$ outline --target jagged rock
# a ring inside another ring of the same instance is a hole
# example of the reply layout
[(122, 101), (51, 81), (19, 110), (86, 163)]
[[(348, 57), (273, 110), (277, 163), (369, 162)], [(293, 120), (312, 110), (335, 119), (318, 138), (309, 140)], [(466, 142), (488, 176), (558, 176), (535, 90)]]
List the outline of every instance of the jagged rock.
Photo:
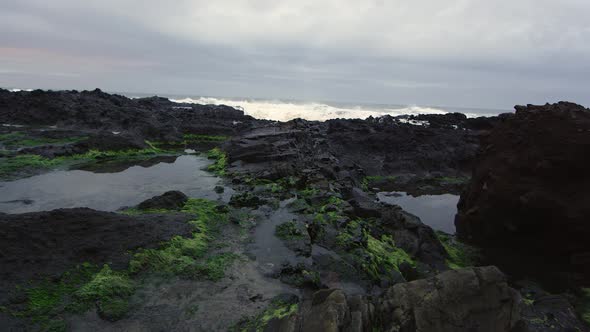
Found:
[(564, 283), (571, 280), (587, 284), (590, 280), (590, 248), (588, 240), (590, 236), (590, 224), (587, 219), (590, 214), (590, 177), (587, 173), (590, 162), (590, 110), (576, 104), (561, 102), (553, 105), (535, 106), (517, 106), (515, 115), (502, 115), (498, 124), (482, 142), (481, 153), (477, 160), (469, 186), (461, 196), (458, 214), (455, 221), (459, 238), (488, 248), (508, 250), (503, 256), (509, 259), (514, 252), (521, 256), (513, 263), (527, 272), (534, 268), (540, 268), (539, 275), (547, 274), (553, 278), (553, 283)]
[(188, 197), (183, 193), (179, 191), (169, 191), (159, 196), (156, 196), (142, 202), (137, 207), (142, 210), (162, 209), (169, 210), (178, 210), (182, 208), (188, 200)]
[(354, 187), (356, 188), (352, 188), (351, 193), (352, 199), (348, 201), (353, 208), (355, 215), (361, 217), (381, 217), (381, 210), (380, 204), (376, 203), (374, 198), (371, 197), (366, 193), (359, 188)]
[(444, 332), (477, 331), (481, 332), (492, 331), (504, 332), (509, 331), (515, 326), (519, 319), (518, 307), (520, 298), (516, 291), (508, 287), (504, 276), (496, 267), (471, 268), (454, 271), (448, 271), (431, 278), (396, 285), (386, 291), (379, 299), (376, 305), (375, 319), (379, 322), (383, 331), (399, 331)]
[(330, 290), (321, 290), (313, 294), (312, 307), (308, 314), (304, 318), (302, 324), (302, 331), (315, 332), (338, 332), (342, 330), (351, 323), (351, 316), (349, 307), (346, 299), (346, 295), (340, 290), (328, 289)]
[(31, 125), (57, 126), (61, 128), (74, 127), (78, 129), (113, 131), (136, 137), (142, 142), (146, 139), (165, 141), (178, 140), (185, 133), (191, 133), (213, 135), (222, 135), (235, 134), (251, 127), (254, 122), (266, 122), (256, 120), (239, 110), (227, 106), (186, 104), (175, 103), (165, 98), (156, 97), (132, 99), (118, 95), (104, 93), (98, 89), (91, 91), (44, 91), (40, 90), (15, 92), (0, 89), (0, 123)]
[(292, 121), (284, 123), (269, 123), (228, 141), (224, 146), (228, 153), (230, 163), (236, 163), (235, 170), (252, 174), (256, 177), (272, 179), (299, 174), (306, 170), (310, 171), (314, 177), (340, 181), (345, 184), (359, 186), (365, 175), (387, 175), (406, 172), (425, 173), (434, 171), (460, 173), (469, 170), (478, 146), (477, 133), (466, 130), (454, 130), (450, 124), (462, 120), (456, 117), (448, 117), (449, 126), (442, 128), (433, 128), (414, 126), (383, 117), (378, 119), (354, 120), (337, 119), (324, 122)]
[(526, 282), (522, 282), (518, 285), (523, 287), (519, 289), (523, 299), (520, 306), (521, 318), (522, 318), (514, 332), (540, 332), (563, 331), (590, 331), (586, 325), (578, 319), (574, 308), (567, 298), (561, 295), (550, 294), (534, 284)]
[(275, 277), (279, 279), (284, 283), (300, 288), (308, 287), (311, 288), (321, 288), (321, 283), (320, 278), (318, 273), (311, 268), (304, 265), (305, 264), (300, 263), (294, 266), (286, 262), (281, 268), (281, 269)]

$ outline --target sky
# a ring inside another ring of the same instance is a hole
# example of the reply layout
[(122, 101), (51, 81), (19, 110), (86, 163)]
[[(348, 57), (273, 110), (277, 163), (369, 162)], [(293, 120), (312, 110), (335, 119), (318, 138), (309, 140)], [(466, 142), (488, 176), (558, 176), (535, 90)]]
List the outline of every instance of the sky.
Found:
[(195, 96), (242, 97), (388, 104), (431, 105), (509, 109), (516, 104), (553, 102), (566, 100), (590, 106), (590, 64), (590, 0), (417, 0), (411, 1), (389, 0), (179, 0), (175, 1), (131, 0), (13, 0), (0, 1), (0, 87), (58, 89), (102, 89), (108, 91), (169, 94)]

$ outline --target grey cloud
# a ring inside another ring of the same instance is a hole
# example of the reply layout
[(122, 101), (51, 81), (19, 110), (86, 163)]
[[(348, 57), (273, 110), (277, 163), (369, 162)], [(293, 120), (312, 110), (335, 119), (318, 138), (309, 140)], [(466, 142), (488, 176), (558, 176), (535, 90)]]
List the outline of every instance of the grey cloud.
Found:
[(40, 1), (23, 0), (0, 3), (0, 86), (55, 88), (100, 88), (117, 91), (321, 100), (406, 104), (472, 106), (508, 109), (516, 103), (540, 103), (565, 99), (589, 105), (590, 99), (584, 88), (590, 84), (590, 75), (590, 23), (585, 19), (590, 10), (590, 2), (577, 0), (553, 1), (549, 0), (493, 1), (468, 0), (371, 1), (302, 0), (298, 1), (179, 1), (174, 4), (152, 1), (124, 1), (106, 0), (91, 3), (71, 0)]

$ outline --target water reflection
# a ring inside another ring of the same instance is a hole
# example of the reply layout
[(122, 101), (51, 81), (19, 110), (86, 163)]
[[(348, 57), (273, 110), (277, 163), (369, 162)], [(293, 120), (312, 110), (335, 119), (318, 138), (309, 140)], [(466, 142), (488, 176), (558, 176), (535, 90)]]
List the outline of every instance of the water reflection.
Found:
[(7, 213), (18, 213), (42, 211), (60, 208), (87, 207), (98, 210), (109, 211), (114, 211), (122, 207), (135, 205), (144, 200), (169, 190), (179, 190), (191, 197), (228, 200), (232, 190), (227, 187), (223, 194), (216, 194), (213, 188), (221, 183), (219, 178), (203, 170), (212, 162), (203, 157), (188, 155), (171, 160), (159, 161), (155, 164), (145, 163), (146, 167), (138, 165), (132, 166), (126, 165), (121, 172), (119, 166), (108, 169), (117, 173), (102, 173), (106, 169), (57, 171), (19, 180), (8, 182), (0, 182), (0, 211)]
[(434, 229), (453, 234), (455, 233), (454, 218), (457, 211), (457, 204), (460, 196), (450, 194), (436, 195), (425, 195), (414, 197), (403, 192), (394, 192), (388, 193), (382, 192), (377, 194), (378, 201), (388, 204), (393, 204), (401, 206), (404, 210), (419, 217), (422, 222), (430, 226)]

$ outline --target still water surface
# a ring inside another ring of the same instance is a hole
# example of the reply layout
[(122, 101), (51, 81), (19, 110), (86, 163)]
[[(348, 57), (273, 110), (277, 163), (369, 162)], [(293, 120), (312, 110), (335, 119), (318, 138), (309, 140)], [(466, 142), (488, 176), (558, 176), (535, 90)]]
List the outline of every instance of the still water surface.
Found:
[(40, 175), (8, 182), (0, 182), (0, 212), (13, 213), (34, 212), (62, 208), (87, 207), (98, 210), (113, 211), (123, 207), (136, 205), (144, 200), (171, 190), (178, 190), (191, 197), (227, 200), (231, 193), (227, 187), (224, 194), (216, 194), (214, 190), (215, 185), (220, 185), (220, 179), (204, 170), (212, 162), (204, 157), (189, 155), (184, 155), (166, 162), (158, 162), (147, 167), (136, 165), (113, 169), (111, 164), (107, 170), (98, 168), (91, 171), (81, 170), (56, 171)]
[(382, 192), (377, 194), (378, 201), (388, 204), (393, 204), (401, 206), (404, 210), (419, 217), (423, 223), (428, 225), (435, 229), (451, 234), (455, 234), (454, 218), (457, 211), (457, 204), (459, 200), (459, 196), (450, 194), (436, 195), (425, 195), (414, 197), (403, 192), (394, 192), (388, 193)]

